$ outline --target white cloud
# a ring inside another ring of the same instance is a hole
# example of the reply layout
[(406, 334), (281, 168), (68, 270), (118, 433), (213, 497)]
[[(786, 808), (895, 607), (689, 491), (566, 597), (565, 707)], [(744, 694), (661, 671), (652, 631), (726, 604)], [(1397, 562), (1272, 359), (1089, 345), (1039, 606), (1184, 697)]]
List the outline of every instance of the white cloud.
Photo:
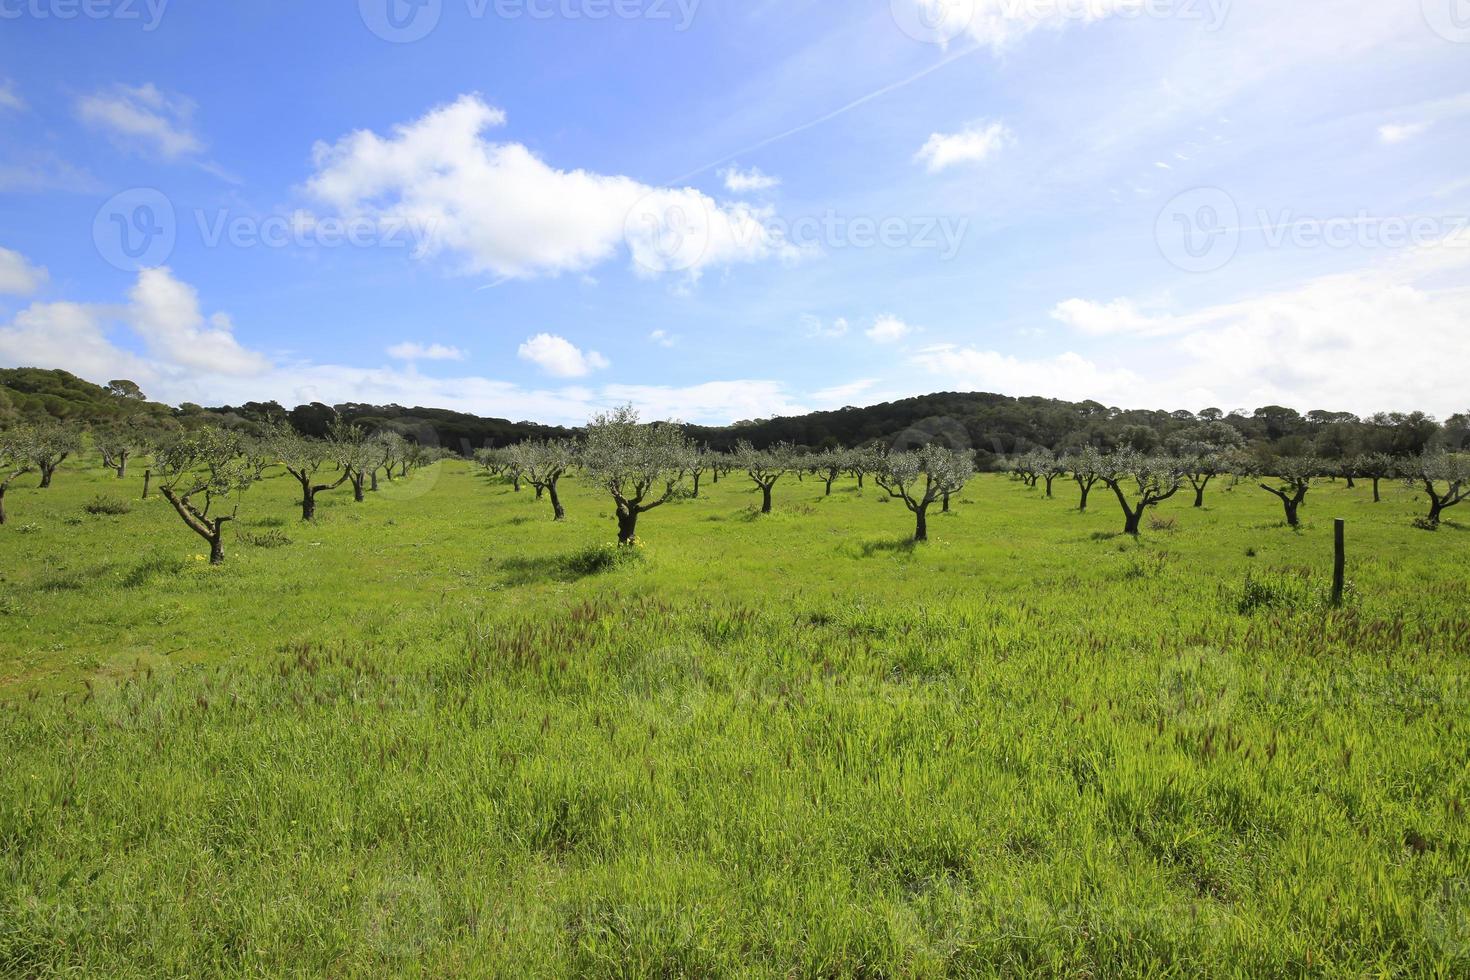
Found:
[(611, 362), (595, 351), (584, 352), (561, 336), (543, 333), (529, 339), (518, 348), (518, 356), (537, 365), (546, 373), (554, 377), (567, 378), (585, 377), (595, 371), (608, 368)]
[(411, 361), (426, 360), (451, 361), (462, 361), (467, 357), (466, 353), (458, 347), (442, 345), (437, 343), (426, 345), (413, 342), (403, 342), (387, 348), (388, 355), (396, 360)]
[(195, 155), (204, 151), (204, 144), (191, 130), (195, 106), (190, 100), (177, 96), (167, 95), (151, 83), (134, 87), (119, 85), (78, 99), (76, 105), (78, 117), (85, 123), (105, 131), (124, 145), (138, 145), (169, 160)]
[(739, 194), (764, 191), (772, 189), (781, 183), (779, 178), (764, 174), (758, 167), (752, 167), (746, 171), (742, 171), (736, 166), (720, 171), (719, 176), (723, 179), (726, 189), (733, 193)]
[(33, 265), (22, 255), (15, 251), (0, 247), (0, 295), (5, 294), (27, 296), (36, 292), (49, 276), (45, 268)]
[(584, 271), (627, 249), (640, 275), (682, 272), (695, 279), (705, 268), (772, 258), (799, 259), (801, 251), (766, 233), (767, 212), (742, 204), (722, 205), (693, 188), (655, 188), (626, 177), (552, 168), (521, 143), (487, 141), (483, 132), (506, 124), (505, 113), (472, 94), (395, 128), (388, 138), (360, 130), (333, 143), (319, 142), (314, 149), (316, 171), (306, 184), (309, 193), (348, 218), (361, 216), (430, 230), (421, 255), (451, 254), (459, 260), (460, 271), (516, 278)]
[(922, 348), (911, 357), (913, 364), (942, 379), (941, 384), (1014, 395), (1037, 395), (1077, 400), (1092, 398), (1115, 404), (1132, 403), (1140, 378), (1128, 369), (1106, 369), (1074, 352), (1038, 359), (1027, 359), (970, 346), (944, 344)]
[(1134, 303), (1125, 299), (1117, 299), (1107, 304), (1073, 298), (1058, 304), (1052, 311), (1052, 318), (1083, 333), (1098, 336), (1123, 334), (1146, 335), (1168, 331), (1172, 322), (1167, 318), (1148, 316), (1140, 312)]
[(960, 164), (978, 164), (987, 160), (1004, 147), (1014, 142), (1014, 134), (1002, 122), (978, 123), (955, 134), (933, 133), (925, 144), (915, 155), (915, 160), (925, 164), (929, 173), (936, 173)]
[(141, 270), (136, 284), (129, 294), (128, 322), (133, 330), (145, 343), (153, 356), (170, 365), (218, 374), (248, 376), (261, 374), (272, 366), (265, 357), (242, 347), (233, 336), (233, 326), (227, 314), (215, 313), (206, 320), (200, 309), (197, 291), (191, 286), (176, 279), (167, 267)]
[(14, 83), (9, 80), (0, 80), (0, 109), (23, 111), (26, 107), (26, 103), (17, 92)]
[(1379, 127), (1378, 132), (1379, 139), (1382, 143), (1391, 145), (1405, 142), (1422, 134), (1429, 128), (1430, 124), (1425, 122), (1418, 123), (1388, 124)]
[(673, 348), (678, 342), (678, 337), (662, 329), (654, 329), (648, 336), (649, 341), (665, 348)]
[[(1145, 7), (1139, 0), (975, 0), (909, 0), (920, 12), (924, 24), (933, 27), (939, 35), (957, 37), (965, 34), (978, 43), (999, 50), (1038, 29), (1060, 30), (1071, 24), (1088, 24), (1121, 13), (1136, 15)], [(1217, 4), (1200, 2), (1198, 12), (1216, 17), (1224, 16), (1216, 12)]]
[(81, 376), (101, 381), (130, 376), (144, 383), (156, 377), (155, 370), (134, 355), (117, 348), (107, 337), (106, 326), (109, 311), (105, 307), (71, 302), (35, 303), (17, 314), (11, 323), (0, 326), (0, 362), (8, 365), (69, 370)]
[(1140, 376), (1126, 396), (1128, 404), (1153, 407), (1209, 403), (1231, 405), (1284, 404), (1304, 410), (1320, 408), (1366, 413), (1383, 410), (1423, 410), (1444, 415), (1465, 409), (1464, 365), (1470, 364), (1470, 335), (1462, 327), (1470, 318), (1470, 291), (1463, 285), (1470, 270), (1470, 234), (1457, 235), (1437, 244), (1389, 256), (1363, 269), (1316, 278), (1287, 289), (1223, 304), (1147, 317), (1123, 299), (1102, 305), (1073, 299), (1059, 305), (1053, 316), (1082, 332), (1110, 338), (1109, 354), (1128, 363)]
[(902, 340), (913, 332), (913, 328), (900, 319), (891, 315), (882, 315), (876, 319), (873, 326), (866, 331), (866, 337), (878, 343), (894, 343)]

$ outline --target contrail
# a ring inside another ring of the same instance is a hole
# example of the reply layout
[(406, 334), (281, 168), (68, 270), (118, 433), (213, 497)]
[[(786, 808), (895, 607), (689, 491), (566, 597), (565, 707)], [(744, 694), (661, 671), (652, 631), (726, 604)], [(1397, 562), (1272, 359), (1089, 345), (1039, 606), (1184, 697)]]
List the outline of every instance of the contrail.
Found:
[(945, 67), (982, 49), (984, 45), (976, 44), (962, 51), (957, 52), (910, 76), (882, 87), (849, 102), (827, 113), (716, 160), (669, 181), (668, 185), (679, 184), (721, 165), (822, 124), (882, 96), (907, 86)]

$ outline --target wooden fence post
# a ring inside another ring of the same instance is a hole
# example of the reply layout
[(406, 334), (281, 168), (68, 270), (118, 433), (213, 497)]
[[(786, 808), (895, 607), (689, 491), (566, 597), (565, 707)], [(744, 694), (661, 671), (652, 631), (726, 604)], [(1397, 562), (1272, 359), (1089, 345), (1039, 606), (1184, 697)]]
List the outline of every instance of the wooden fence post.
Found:
[(1335, 547), (1332, 601), (1333, 606), (1342, 606), (1345, 583), (1345, 568), (1346, 564), (1345, 535), (1346, 521), (1338, 518), (1335, 522)]

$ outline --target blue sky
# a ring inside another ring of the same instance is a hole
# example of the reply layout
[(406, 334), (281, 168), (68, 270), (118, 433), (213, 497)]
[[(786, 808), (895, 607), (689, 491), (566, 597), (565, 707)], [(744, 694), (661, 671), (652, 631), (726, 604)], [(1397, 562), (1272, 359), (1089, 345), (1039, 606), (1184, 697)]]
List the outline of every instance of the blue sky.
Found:
[(624, 400), (653, 415), (717, 423), (953, 389), (1038, 394), (1134, 407), (1465, 411), (1470, 405), (1470, 4), (1463, 0), (781, 0), (335, 0), (329, 3), (0, 0), (0, 363), (65, 368), (97, 381), (130, 376), (155, 398), (216, 404), (255, 399), (396, 402), (569, 423)]

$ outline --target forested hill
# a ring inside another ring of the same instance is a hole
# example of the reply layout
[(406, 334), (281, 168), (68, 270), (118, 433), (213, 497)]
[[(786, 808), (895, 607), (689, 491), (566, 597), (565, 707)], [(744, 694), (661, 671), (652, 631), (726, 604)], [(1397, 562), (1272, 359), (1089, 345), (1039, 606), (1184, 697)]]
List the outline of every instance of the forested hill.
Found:
[[(688, 426), (692, 439), (723, 451), (744, 438), (760, 449), (782, 441), (813, 448), (870, 444), (909, 445), (938, 441), (953, 447), (976, 449), (982, 463), (991, 457), (1042, 447), (1056, 450), (1091, 445), (1107, 450), (1124, 444), (1147, 452), (1191, 440), (1202, 426), (1227, 425), (1247, 442), (1283, 455), (1313, 454), (1336, 460), (1368, 451), (1410, 456), (1430, 447), (1470, 448), (1470, 413), (1457, 414), (1441, 423), (1422, 413), (1385, 413), (1363, 419), (1348, 413), (1320, 410), (1305, 413), (1270, 405), (1249, 412), (1126, 410), (1091, 402), (981, 393), (942, 392), (878, 405), (737, 423), (722, 427)], [(417, 442), (436, 444), (466, 455), (479, 448), (504, 446), (523, 440), (573, 436), (575, 429), (481, 417), (443, 409), (347, 403), (333, 406), (317, 403), (287, 409), (273, 401), (212, 408), (186, 404), (176, 408), (151, 401), (130, 381), (119, 380), (100, 387), (61, 370), (0, 369), (0, 423), (22, 417), (48, 416), (94, 426), (140, 416), (162, 427), (190, 426), (210, 421), (252, 429), (283, 420), (305, 435), (322, 436), (337, 415), (370, 429), (392, 429)]]

